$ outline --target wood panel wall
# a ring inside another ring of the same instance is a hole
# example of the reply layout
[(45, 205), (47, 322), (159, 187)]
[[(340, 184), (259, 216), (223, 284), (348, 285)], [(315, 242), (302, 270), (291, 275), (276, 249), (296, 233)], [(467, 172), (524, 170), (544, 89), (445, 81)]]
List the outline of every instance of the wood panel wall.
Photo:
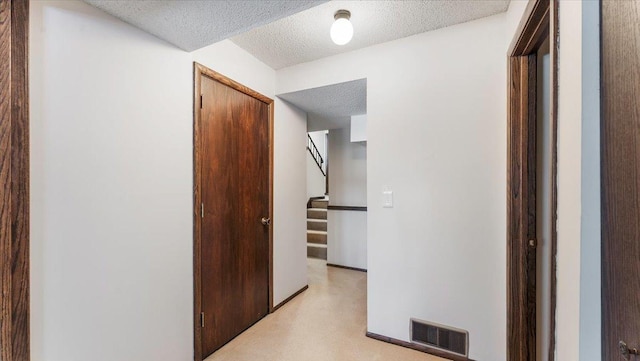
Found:
[(24, 361), (30, 359), (29, 342), (29, 113), (28, 90), (28, 34), (29, 0), (0, 0), (0, 361)]

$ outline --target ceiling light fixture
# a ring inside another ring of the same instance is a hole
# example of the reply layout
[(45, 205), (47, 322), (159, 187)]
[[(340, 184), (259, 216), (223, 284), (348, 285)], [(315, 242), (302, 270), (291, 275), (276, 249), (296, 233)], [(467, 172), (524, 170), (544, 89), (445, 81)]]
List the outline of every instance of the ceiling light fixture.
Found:
[(334, 18), (335, 20), (331, 27), (330, 31), (330, 35), (333, 42), (338, 45), (344, 45), (350, 42), (353, 36), (353, 26), (350, 21), (350, 12), (347, 10), (339, 10), (335, 13)]

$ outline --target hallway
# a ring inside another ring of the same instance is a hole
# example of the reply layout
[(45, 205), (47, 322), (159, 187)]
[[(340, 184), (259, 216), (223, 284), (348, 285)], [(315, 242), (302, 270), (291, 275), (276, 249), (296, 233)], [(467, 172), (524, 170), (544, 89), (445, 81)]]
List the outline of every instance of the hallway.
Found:
[(308, 258), (309, 289), (291, 301), (273, 314), (269, 315), (205, 360), (208, 361), (301, 361), (344, 361), (373, 360), (434, 361), (443, 359), (412, 350), (378, 341), (366, 337), (366, 273), (324, 266), (326, 261)]

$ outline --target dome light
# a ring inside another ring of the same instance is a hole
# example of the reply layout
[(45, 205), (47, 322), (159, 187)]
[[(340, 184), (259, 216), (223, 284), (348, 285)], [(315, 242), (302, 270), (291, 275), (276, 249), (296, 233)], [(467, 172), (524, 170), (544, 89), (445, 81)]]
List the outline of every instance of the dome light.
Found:
[(350, 21), (350, 12), (346, 10), (338, 10), (334, 16), (335, 21), (332, 25), (330, 31), (330, 35), (333, 42), (338, 45), (344, 45), (350, 42), (353, 36), (353, 26)]

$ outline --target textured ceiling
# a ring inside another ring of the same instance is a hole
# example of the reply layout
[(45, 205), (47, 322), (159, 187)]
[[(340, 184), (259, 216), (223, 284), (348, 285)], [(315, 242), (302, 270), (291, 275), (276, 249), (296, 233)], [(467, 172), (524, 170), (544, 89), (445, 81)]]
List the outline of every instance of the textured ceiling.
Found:
[(358, 80), (316, 88), (309, 89), (277, 95), (282, 99), (294, 105), (307, 112), (308, 116), (308, 131), (312, 131), (341, 128), (349, 125), (350, 117), (352, 115), (366, 114), (366, 96), (367, 94), (366, 79), (360, 79)]
[(225, 39), (325, 2), (327, 0), (283, 0), (279, 1), (269, 0), (244, 0), (240, 1), (226, 0), (84, 0), (84, 1), (187, 51), (192, 51)]
[[(254, 29), (232, 38), (234, 42), (273, 68), (277, 69), (389, 41), (432, 30), (477, 19), (506, 11), (511, 0), (458, 0), (380, 1), (332, 1)], [(354, 36), (349, 44), (342, 46), (335, 45), (330, 39), (329, 30), (333, 20), (334, 13), (341, 8), (351, 11), (351, 21), (354, 27)]]

